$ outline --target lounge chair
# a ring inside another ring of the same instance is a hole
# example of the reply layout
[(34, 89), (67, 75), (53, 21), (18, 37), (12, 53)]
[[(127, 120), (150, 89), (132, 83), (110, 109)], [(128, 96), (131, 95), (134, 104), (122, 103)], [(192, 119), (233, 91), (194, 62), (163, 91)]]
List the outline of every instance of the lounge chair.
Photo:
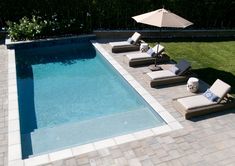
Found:
[(126, 41), (112, 42), (108, 43), (110, 44), (112, 48), (111, 48), (113, 53), (118, 53), (132, 51), (138, 51), (140, 46), (139, 41), (140, 43), (140, 40), (141, 34), (140, 34), (136, 32)]
[(132, 67), (140, 65), (145, 65), (152, 64), (154, 63), (156, 58), (157, 58), (157, 63), (162, 63), (169, 62), (170, 60), (169, 56), (168, 56), (165, 54), (160, 54), (164, 51), (164, 47), (162, 45), (158, 44), (157, 45), (152, 48), (152, 49), (154, 52), (154, 54), (152, 55), (146, 52), (142, 52), (127, 54), (125, 56), (125, 60), (128, 64), (129, 62), (129, 66)]
[[(191, 118), (192, 117), (206, 114), (210, 113), (224, 110), (228, 109), (235, 108), (235, 102), (234, 97), (228, 94), (228, 93), (231, 88), (231, 86), (224, 82), (218, 79), (217, 79), (211, 87), (210, 87), (209, 91), (208, 90), (203, 94), (175, 99), (173, 99), (173, 104), (177, 111), (181, 112), (185, 117), (187, 119)], [(210, 96), (215, 96), (214, 99)], [(209, 92), (209, 96), (206, 94)]]
[(189, 62), (185, 60), (181, 60), (176, 64), (165, 70), (161, 70), (148, 73), (147, 74), (151, 79), (150, 83), (151, 87), (155, 87), (159, 85), (163, 85), (167, 84), (178, 83), (187, 81), (189, 77), (195, 76), (196, 75), (191, 72), (190, 73), (191, 66)]

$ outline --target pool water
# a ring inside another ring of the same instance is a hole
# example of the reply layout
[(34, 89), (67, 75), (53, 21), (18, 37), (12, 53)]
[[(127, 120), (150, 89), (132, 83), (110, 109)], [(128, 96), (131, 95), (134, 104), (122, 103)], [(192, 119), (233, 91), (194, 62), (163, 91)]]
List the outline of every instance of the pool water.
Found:
[(20, 121), (22, 148), (23, 158), (25, 158), (62, 149), (76, 145), (80, 145), (112, 137), (159, 126), (165, 123), (144, 100), (122, 77), (89, 42), (85, 44), (76, 44), (28, 49), (24, 49), (16, 50), (17, 75), (18, 97), (19, 101)]

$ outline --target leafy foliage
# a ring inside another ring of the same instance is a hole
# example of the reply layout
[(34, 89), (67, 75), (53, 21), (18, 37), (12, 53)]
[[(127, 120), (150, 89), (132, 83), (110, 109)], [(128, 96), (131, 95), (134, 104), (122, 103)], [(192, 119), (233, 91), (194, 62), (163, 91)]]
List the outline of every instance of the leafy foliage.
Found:
[(53, 15), (50, 19), (42, 19), (41, 17), (33, 15), (31, 19), (24, 17), (19, 20), (19, 23), (7, 21), (8, 28), (7, 30), (11, 39), (15, 41), (20, 40), (29, 40), (33, 39), (42, 38), (49, 36), (57, 35), (61, 33), (66, 31), (66, 29), (69, 29), (71, 25), (75, 22), (75, 19), (65, 20), (59, 20), (57, 19), (57, 15)]
[[(235, 4), (234, 0), (189, 0), (164, 0), (159, 1), (153, 0), (108, 0), (47, 0), (0, 0), (0, 28), (6, 26), (5, 22), (9, 20), (13, 22), (17, 22), (23, 17), (31, 18), (34, 15), (39, 16), (48, 21), (54, 21), (51, 25), (55, 28), (54, 32), (48, 29), (48, 35), (52, 35), (56, 33), (63, 34), (77, 34), (90, 32), (94, 29), (142, 29), (146, 28), (151, 29), (156, 27), (136, 23), (131, 17), (140, 14), (161, 8), (165, 5), (165, 8), (185, 18), (194, 23), (193, 28), (201, 29), (220, 28), (235, 28), (235, 17), (233, 17), (235, 10)], [(52, 16), (56, 16), (57, 20), (53, 20)], [(70, 20), (74, 20), (73, 24), (70, 23)]]
[(9, 26), (8, 30), (9, 36), (10, 36), (12, 40), (27, 40), (35, 38), (42, 33), (42, 31), (46, 26), (47, 22), (39, 21), (39, 19), (37, 17), (33, 16), (31, 20), (26, 17), (21, 18), (18, 24), (15, 22), (7, 22), (8, 27)]

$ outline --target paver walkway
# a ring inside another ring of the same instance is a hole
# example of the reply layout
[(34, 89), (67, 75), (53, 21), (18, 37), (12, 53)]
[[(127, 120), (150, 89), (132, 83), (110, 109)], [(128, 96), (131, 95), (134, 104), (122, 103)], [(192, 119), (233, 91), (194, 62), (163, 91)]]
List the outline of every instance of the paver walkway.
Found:
[[(144, 139), (92, 152), (75, 157), (47, 164), (49, 166), (101, 166), (110, 166), (114, 165), (119, 166), (129, 165), (134, 166), (150, 166), (154, 165), (161, 166), (210, 166), (235, 166), (235, 114), (235, 109), (214, 114), (191, 120), (192, 121), (186, 120), (172, 107), (172, 98), (188, 95), (190, 94), (186, 90), (185, 85), (177, 85), (173, 87), (168, 87), (157, 89), (149, 87), (149, 79), (147, 78), (145, 73), (149, 71), (146, 67), (136, 68), (130, 68), (123, 60), (123, 54), (113, 55), (113, 57), (153, 96), (181, 123), (184, 128), (183, 129)], [(1, 53), (0, 58), (0, 67), (1, 75), (0, 79), (1, 93), (0, 128), (0, 165), (3, 164), (6, 157), (6, 136), (7, 126), (4, 119), (7, 117), (6, 108), (7, 108), (6, 95), (7, 89), (5, 89), (7, 84), (6, 77), (6, 67), (7, 59)], [(103, 44), (104, 48), (109, 49), (107, 45)]]
[(8, 132), (7, 123), (8, 110), (7, 99), (8, 99), (7, 96), (8, 89), (7, 88), (7, 66), (8, 66), (7, 59), (7, 55), (6, 50), (4, 45), (0, 45), (0, 166), (6, 165), (7, 161), (7, 130)]

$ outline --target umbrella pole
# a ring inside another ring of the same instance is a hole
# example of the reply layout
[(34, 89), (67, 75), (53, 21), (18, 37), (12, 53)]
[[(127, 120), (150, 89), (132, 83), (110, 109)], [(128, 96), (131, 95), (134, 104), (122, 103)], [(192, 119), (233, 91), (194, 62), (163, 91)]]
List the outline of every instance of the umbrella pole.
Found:
[(157, 54), (155, 58), (155, 68), (157, 65), (157, 60), (159, 48), (161, 37), (161, 26), (160, 28), (159, 37), (157, 50)]

